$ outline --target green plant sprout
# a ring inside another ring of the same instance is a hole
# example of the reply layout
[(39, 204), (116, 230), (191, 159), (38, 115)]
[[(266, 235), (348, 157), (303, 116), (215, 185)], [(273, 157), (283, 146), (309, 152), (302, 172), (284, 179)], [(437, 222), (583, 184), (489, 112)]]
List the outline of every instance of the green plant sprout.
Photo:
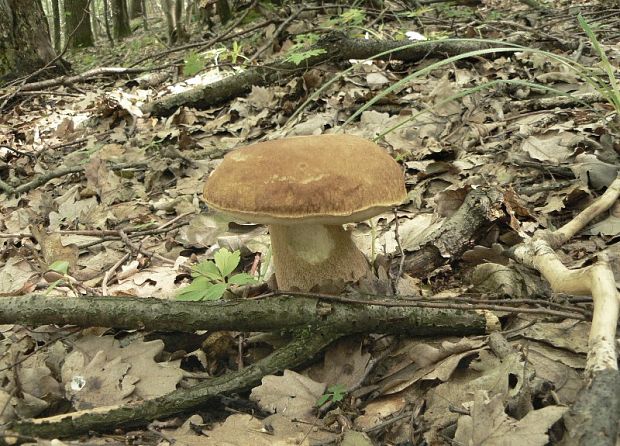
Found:
[(240, 45), (237, 40), (233, 41), (232, 49), (228, 51), (228, 55), (230, 58), (232, 64), (236, 64), (238, 58), (243, 57), (242, 50), (242, 45)]
[(184, 61), (183, 71), (183, 75), (188, 77), (193, 76), (205, 68), (206, 64), (205, 59), (201, 55), (194, 51), (188, 53)]
[(295, 65), (299, 65), (303, 61), (317, 55), (324, 54), (326, 50), (318, 48), (310, 48), (316, 44), (319, 39), (319, 35), (314, 33), (307, 33), (305, 34), (301, 34), (295, 37), (295, 44), (289, 48), (287, 52), (286, 61), (294, 63)]
[(342, 401), (347, 392), (345, 386), (341, 384), (337, 384), (332, 386), (328, 387), (327, 392), (320, 397), (317, 401), (316, 405), (321, 406), (329, 401), (336, 403)]
[(299, 65), (303, 61), (312, 57), (322, 54), (326, 53), (326, 49), (310, 49), (310, 50), (299, 52), (293, 52), (287, 56), (286, 61), (294, 63), (295, 65)]
[(45, 291), (44, 294), (47, 295), (52, 291), (59, 285), (66, 281), (71, 286), (70, 282), (66, 280), (68, 276), (68, 270), (70, 265), (68, 261), (58, 260), (49, 265), (48, 270), (53, 271), (63, 276), (51, 283)]
[(214, 261), (208, 260), (201, 262), (193, 267), (191, 273), (193, 280), (191, 284), (179, 290), (176, 299), (182, 301), (190, 301), (217, 300), (221, 298), (228, 288), (232, 285), (245, 285), (256, 281), (252, 275), (243, 272), (237, 274), (231, 275), (239, 264), (240, 260), (240, 254), (239, 250), (232, 252), (225, 248), (221, 248), (214, 255)]

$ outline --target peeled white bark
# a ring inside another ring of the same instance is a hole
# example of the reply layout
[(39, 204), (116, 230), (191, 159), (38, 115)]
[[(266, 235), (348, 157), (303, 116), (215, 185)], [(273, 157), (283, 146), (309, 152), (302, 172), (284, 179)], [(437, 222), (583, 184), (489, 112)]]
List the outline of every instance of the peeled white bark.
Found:
[(620, 177), (613, 182), (602, 196), (566, 225), (554, 232), (542, 232), (514, 249), (515, 258), (525, 264), (538, 270), (550, 284), (554, 292), (582, 295), (592, 295), (594, 306), (592, 325), (589, 338), (588, 358), (585, 372), (590, 376), (603, 370), (618, 370), (615, 340), (617, 323), (620, 312), (620, 294), (617, 290), (612, 270), (604, 253), (600, 255), (596, 264), (587, 267), (571, 270), (563, 265), (554, 250), (572, 237), (594, 218), (614, 205), (620, 196)]

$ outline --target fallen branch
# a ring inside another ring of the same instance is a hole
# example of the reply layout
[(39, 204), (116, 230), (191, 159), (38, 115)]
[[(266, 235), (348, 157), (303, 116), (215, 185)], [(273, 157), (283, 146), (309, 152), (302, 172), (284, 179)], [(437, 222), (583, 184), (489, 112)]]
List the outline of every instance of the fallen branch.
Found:
[[(9, 195), (19, 195), (23, 193), (28, 192), (36, 188), (45, 184), (53, 179), (62, 177), (74, 173), (79, 173), (84, 171), (85, 167), (84, 165), (64, 167), (39, 176), (32, 180), (19, 186), (14, 187), (5, 182), (0, 179), (0, 190), (5, 192)], [(120, 170), (129, 168), (144, 167), (145, 163), (134, 163), (132, 164), (125, 164), (111, 165), (108, 167), (112, 170)]]
[(327, 306), (320, 305), (318, 299), (284, 296), (258, 300), (240, 300), (199, 303), (164, 301), (156, 299), (123, 299), (102, 297), (70, 299), (31, 295), (22, 297), (12, 297), (0, 300), (0, 322), (43, 324), (53, 321), (57, 324), (75, 324), (83, 326), (112, 326), (120, 328), (146, 328), (154, 330), (182, 330), (193, 331), (197, 329), (267, 331), (290, 329), (295, 333), (292, 341), (266, 358), (243, 369), (211, 379), (189, 389), (180, 389), (158, 398), (128, 405), (72, 413), (41, 419), (16, 422), (4, 436), (14, 433), (41, 438), (53, 438), (73, 436), (91, 431), (110, 431), (120, 426), (146, 424), (154, 419), (173, 415), (194, 409), (216, 398), (249, 389), (258, 384), (263, 376), (296, 367), (307, 361), (334, 340), (344, 335), (358, 332), (407, 333), (418, 335), (459, 335), (488, 333), (497, 326), (497, 319), (489, 314), (451, 310), (393, 307), (378, 305), (348, 305), (334, 301)]
[(409, 274), (415, 277), (424, 277), (436, 269), (456, 259), (460, 259), (462, 254), (473, 246), (476, 241), (485, 234), (485, 230), (498, 218), (505, 214), (501, 209), (503, 202), (503, 195), (495, 189), (479, 188), (469, 192), (464, 201), (455, 214), (448, 218), (437, 230), (430, 234), (415, 252), (407, 254), (404, 264), (404, 270)]
[(100, 76), (107, 76), (112, 75), (117, 76), (141, 73), (151, 71), (156, 71), (161, 69), (161, 67), (149, 68), (134, 68), (112, 67), (101, 67), (99, 68), (92, 69), (80, 74), (57, 77), (52, 79), (20, 85), (19, 89), (12, 92), (9, 89), (9, 94), (19, 94), (30, 91), (41, 90), (62, 85), (68, 86)]
[(0, 182), (0, 189), (5, 191), (9, 195), (17, 195), (34, 189), (44, 184), (53, 179), (61, 177), (69, 174), (81, 172), (84, 170), (84, 166), (72, 166), (68, 167), (65, 167), (39, 176), (33, 180), (17, 187), (13, 187), (4, 182)]
[[(468, 41), (430, 41), (418, 42), (413, 46), (401, 49), (404, 45), (411, 44), (400, 41), (383, 41), (349, 38), (338, 32), (333, 32), (324, 37), (315, 48), (324, 50), (324, 52), (307, 59), (298, 65), (291, 62), (281, 61), (263, 66), (249, 68), (245, 71), (205, 86), (201, 86), (181, 93), (164, 97), (144, 106), (142, 111), (159, 116), (166, 116), (171, 114), (179, 107), (184, 105), (201, 109), (223, 102), (249, 92), (253, 86), (262, 86), (276, 83), (304, 73), (307, 69), (329, 61), (336, 62), (351, 59), (366, 59), (374, 57), (384, 60), (397, 59), (410, 62), (422, 60), (429, 57), (442, 57), (458, 55), (472, 51), (499, 48), (496, 44)], [(377, 55), (387, 51), (393, 52), (382, 56)]]
[(566, 242), (597, 216), (609, 209), (620, 198), (620, 176), (609, 187), (603, 195), (571, 221), (556, 231), (541, 231), (533, 238), (512, 248), (510, 253), (516, 260), (539, 271), (550, 284), (554, 292), (582, 295), (591, 295), (594, 303), (591, 331), (590, 330), (586, 372), (589, 382), (580, 394), (575, 404), (564, 418), (570, 440), (567, 444), (590, 445), (615, 445), (620, 415), (620, 376), (618, 368), (615, 340), (620, 307), (620, 294), (617, 289), (614, 276), (605, 254), (601, 254), (595, 264), (574, 270), (570, 270), (564, 266), (554, 250)]
[(331, 327), (320, 325), (313, 329), (299, 330), (294, 336), (293, 340), (267, 357), (243, 369), (210, 379), (188, 389), (181, 389), (151, 400), (120, 406), (101, 408), (90, 411), (83, 411), (41, 419), (22, 421), (13, 424), (9, 430), (4, 432), (5, 441), (13, 432), (21, 436), (30, 436), (38, 438), (53, 438), (72, 437), (94, 431), (102, 432), (109, 431), (125, 425), (145, 425), (153, 420), (178, 414), (184, 411), (194, 410), (218, 398), (249, 389), (259, 384), (263, 376), (298, 366), (310, 359), (332, 342), (342, 336)]
[(436, 302), (441, 308), (424, 308), (424, 302), (402, 302), (392, 299), (384, 299), (371, 304), (362, 300), (347, 302), (330, 301), (328, 314), (323, 314), (318, 299), (284, 295), (265, 299), (234, 300), (198, 303), (162, 300), (153, 298), (83, 297), (72, 299), (30, 294), (22, 296), (11, 296), (0, 298), (0, 324), (20, 324), (32, 326), (51, 324), (87, 327), (100, 326), (127, 329), (169, 330), (191, 332), (198, 330), (224, 330), (269, 331), (297, 328), (314, 324), (318, 320), (345, 333), (375, 332), (384, 333), (408, 333), (414, 335), (463, 335), (485, 332), (488, 328), (487, 316), (474, 312), (473, 306), (451, 309), (441, 302)]

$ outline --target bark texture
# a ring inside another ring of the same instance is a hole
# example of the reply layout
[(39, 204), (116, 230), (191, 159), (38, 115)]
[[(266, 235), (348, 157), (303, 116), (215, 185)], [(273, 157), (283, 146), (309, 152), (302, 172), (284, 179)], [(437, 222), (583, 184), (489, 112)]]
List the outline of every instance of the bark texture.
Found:
[[(309, 68), (328, 62), (334, 63), (351, 59), (361, 59), (374, 58), (384, 60), (396, 59), (412, 62), (419, 61), (431, 57), (449, 57), (477, 51), (488, 57), (496, 57), (496, 53), (488, 52), (496, 47), (498, 54), (513, 52), (517, 50), (510, 47), (510, 43), (500, 48), (493, 43), (428, 41), (415, 43), (399, 41), (383, 41), (349, 38), (338, 32), (334, 32), (327, 35), (315, 48), (324, 51), (297, 64), (285, 60), (262, 66), (249, 68), (245, 71), (211, 84), (186, 91), (182, 93), (165, 97), (145, 106), (145, 111), (153, 114), (166, 116), (171, 114), (179, 107), (184, 105), (201, 109), (220, 103), (249, 92), (253, 86), (261, 86), (275, 84), (302, 74)], [(405, 44), (408, 48), (401, 49)]]
[[(53, 61), (56, 55), (50, 41), (49, 30), (40, 0), (5, 0), (0, 2), (0, 80), (8, 80), (31, 73)], [(55, 72), (64, 72), (61, 66)]]
[(94, 38), (91, 28), (89, 2), (88, 0), (64, 0), (65, 12), (65, 31), (68, 41), (69, 47), (89, 47), (94, 45)]
[(112, 0), (112, 7), (114, 35), (117, 39), (121, 39), (130, 35), (131, 31), (129, 19), (129, 15), (127, 3), (127, 0)]

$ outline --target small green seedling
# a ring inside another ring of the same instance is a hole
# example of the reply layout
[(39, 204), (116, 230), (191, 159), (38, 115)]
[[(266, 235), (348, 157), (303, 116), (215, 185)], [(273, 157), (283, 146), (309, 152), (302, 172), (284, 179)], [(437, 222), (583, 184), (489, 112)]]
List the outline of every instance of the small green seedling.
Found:
[(243, 58), (243, 54), (242, 45), (240, 45), (236, 39), (233, 43), (232, 48), (228, 51), (228, 55), (230, 58), (232, 64), (237, 64), (237, 59), (241, 57), (242, 58)]
[(317, 43), (319, 39), (319, 35), (314, 33), (300, 34), (295, 39), (295, 43), (287, 52), (286, 61), (291, 62), (298, 65), (305, 60), (318, 55), (326, 53), (326, 50), (321, 48), (310, 48)]
[(68, 261), (60, 260), (54, 262), (48, 266), (48, 271), (53, 271), (63, 276), (56, 280), (49, 285), (44, 294), (46, 295), (48, 294), (65, 281), (68, 275), (68, 270), (70, 265)]
[(183, 72), (184, 76), (190, 77), (195, 75), (204, 69), (206, 65), (206, 61), (201, 55), (196, 52), (190, 52), (186, 57), (184, 61)]
[(255, 278), (249, 274), (245, 273), (240, 273), (231, 275), (240, 262), (240, 252), (237, 250), (233, 252), (221, 247), (214, 255), (214, 261), (209, 260), (201, 262), (192, 268), (192, 274), (193, 280), (190, 285), (181, 289), (177, 295), (177, 300), (186, 301), (217, 300), (221, 298), (226, 290), (232, 285), (243, 285), (255, 282)]
[(296, 65), (298, 65), (305, 60), (318, 55), (326, 53), (326, 49), (317, 48), (319, 49), (311, 49), (306, 51), (294, 52), (287, 56), (286, 61), (292, 62)]
[(316, 405), (321, 406), (329, 401), (336, 403), (342, 401), (347, 392), (346, 391), (346, 387), (340, 384), (336, 384), (328, 388), (326, 393), (321, 396), (317, 401)]

